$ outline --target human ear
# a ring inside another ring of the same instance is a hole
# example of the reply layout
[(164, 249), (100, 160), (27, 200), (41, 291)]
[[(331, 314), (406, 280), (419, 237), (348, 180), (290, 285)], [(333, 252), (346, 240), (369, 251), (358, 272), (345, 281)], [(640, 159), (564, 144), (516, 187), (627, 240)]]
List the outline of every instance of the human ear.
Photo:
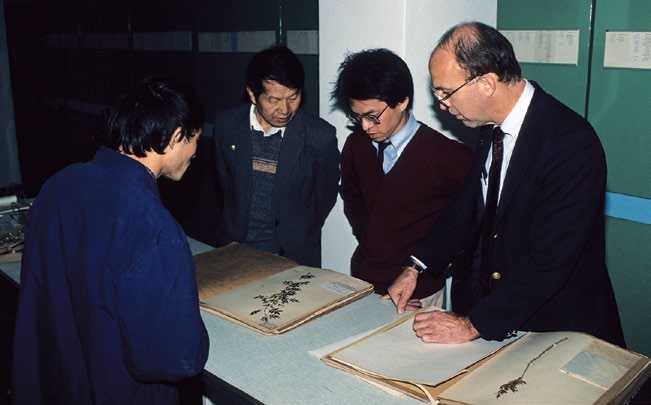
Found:
[(495, 92), (499, 81), (499, 77), (494, 73), (487, 73), (479, 78), (479, 84), (487, 97), (491, 97)]
[(255, 105), (256, 103), (256, 99), (255, 95), (251, 89), (247, 85), (246, 90), (249, 96), (251, 103)]
[(172, 150), (174, 147), (174, 145), (182, 141), (183, 140), (181, 127), (177, 127), (172, 134), (169, 141), (168, 145)]
[(399, 103), (398, 103), (397, 107), (399, 108), (401, 112), (404, 112), (407, 108), (409, 104), (410, 100), (410, 98), (409, 97), (405, 97), (405, 99)]

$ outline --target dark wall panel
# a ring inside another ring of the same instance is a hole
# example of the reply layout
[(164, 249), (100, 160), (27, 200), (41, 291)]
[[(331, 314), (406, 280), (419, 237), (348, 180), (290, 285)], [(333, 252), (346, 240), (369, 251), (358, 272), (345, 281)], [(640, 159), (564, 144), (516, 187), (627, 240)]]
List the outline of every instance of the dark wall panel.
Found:
[(204, 53), (198, 55), (195, 71), (196, 89), (200, 98), (203, 100), (207, 118), (211, 120), (216, 111), (239, 104), (246, 100), (245, 83), (245, 66), (253, 55), (249, 53)]
[[(318, 0), (19, 0), (5, 3), (17, 133), (24, 186), (28, 196), (34, 196), (48, 177), (68, 164), (90, 158), (102, 139), (107, 110), (124, 90), (147, 76), (170, 76), (194, 86), (204, 106), (208, 123), (213, 120), (215, 112), (246, 101), (244, 71), (253, 53), (274, 42), (287, 44), (288, 31), (318, 31)], [(161, 190), (165, 203), (191, 236), (210, 243), (215, 241), (217, 198), (211, 170), (210, 132), (203, 135), (198, 157), (181, 183), (161, 182)], [(315, 114), (319, 111), (318, 50), (297, 51), (305, 66), (306, 82), (303, 108)], [(205, 35), (233, 41), (228, 49), (199, 51), (199, 36)], [(261, 41), (248, 40), (250, 32), (263, 32)], [(153, 33), (142, 45), (142, 33)], [(185, 49), (181, 51), (172, 49), (180, 43)]]
[[(237, 1), (225, 0), (220, 0), (216, 1), (195, 1), (196, 17), (195, 18), (197, 31), (202, 32), (225, 32), (275, 30), (278, 29), (279, 13), (279, 1), (241, 0)], [(314, 7), (319, 7), (316, 1), (311, 0), (305, 2), (310, 4)]]
[[(130, 5), (131, 1), (127, 0), (77, 0), (76, 6), (81, 11), (80, 25), (82, 32), (127, 32), (129, 19)], [(49, 1), (53, 3), (57, 3), (57, 1)]]
[(194, 81), (193, 67), (194, 65), (192, 52), (171, 52), (149, 51), (138, 51), (133, 53), (133, 77), (137, 83), (147, 76), (163, 76), (172, 77), (178, 80), (192, 84), (196, 87)]
[(316, 8), (314, 3), (309, 1), (295, 0), (284, 0), (282, 3), (284, 25), (286, 29), (297, 30), (314, 30), (318, 29), (318, 3)]
[(59, 96), (68, 100), (76, 100), (82, 102), (103, 105), (110, 105), (114, 102), (124, 89), (130, 86), (129, 53), (125, 50), (104, 50), (79, 48), (81, 49), (67, 50), (66, 55), (66, 71), (62, 78), (63, 91)]
[(181, 0), (139, 0), (130, 2), (132, 27), (133, 31), (137, 32), (160, 31), (182, 31), (191, 30), (193, 26), (193, 2)]

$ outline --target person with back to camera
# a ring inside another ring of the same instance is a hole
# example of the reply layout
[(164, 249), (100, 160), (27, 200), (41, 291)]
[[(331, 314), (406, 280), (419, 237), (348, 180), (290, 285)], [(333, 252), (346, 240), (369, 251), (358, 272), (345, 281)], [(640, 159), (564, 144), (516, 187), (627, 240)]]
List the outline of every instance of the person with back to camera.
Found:
[(99, 149), (91, 161), (71, 165), (53, 176), (43, 185), (28, 216), (13, 350), (12, 399), (15, 404), (88, 404), (92, 403), (141, 404), (179, 404), (179, 382), (202, 371), (208, 355), (208, 336), (200, 315), (194, 265), (189, 245), (183, 230), (161, 203), (157, 183), (159, 177), (180, 181), (195, 154), (203, 122), (203, 113), (197, 97), (191, 87), (166, 79), (146, 79), (120, 98), (108, 124), (108, 145)]

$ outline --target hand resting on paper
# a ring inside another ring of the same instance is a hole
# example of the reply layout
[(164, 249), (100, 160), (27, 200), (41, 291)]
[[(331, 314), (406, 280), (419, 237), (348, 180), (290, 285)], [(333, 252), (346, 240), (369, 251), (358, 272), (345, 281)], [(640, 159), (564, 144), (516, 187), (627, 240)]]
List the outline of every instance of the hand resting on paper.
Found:
[[(419, 338), (428, 343), (432, 342), (439, 343), (464, 343), (475, 339), (480, 336), (479, 332), (475, 329), (468, 317), (462, 317), (451, 312), (437, 311), (418, 313), (414, 319), (413, 328)], [(418, 278), (418, 271), (407, 266), (403, 271), (394, 281), (388, 289), (388, 294), (382, 296), (381, 299), (386, 300), (391, 299), (397, 307), (397, 311), (400, 315), (406, 310), (414, 310), (422, 308), (419, 300), (410, 298), (416, 286)]]
[(464, 343), (475, 339), (480, 336), (479, 332), (475, 329), (468, 317), (463, 317), (451, 312), (439, 311), (432, 311), (428, 312), (422, 312), (415, 315), (414, 319), (413, 328), (417, 336), (427, 343), (442, 343), (451, 344)]

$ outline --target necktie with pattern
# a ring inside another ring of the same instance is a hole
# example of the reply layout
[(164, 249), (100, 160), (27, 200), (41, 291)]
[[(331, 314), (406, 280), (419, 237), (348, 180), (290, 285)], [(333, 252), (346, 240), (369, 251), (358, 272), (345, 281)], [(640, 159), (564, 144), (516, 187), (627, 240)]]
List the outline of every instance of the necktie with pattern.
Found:
[(485, 282), (491, 278), (489, 261), (490, 253), (493, 237), (493, 229), (499, 197), (500, 181), (503, 158), (503, 145), (504, 133), (498, 125), (493, 129), (492, 140), (492, 159), (489, 172), (488, 181), (488, 187), (486, 195), (485, 209), (481, 225), (481, 249), (480, 264), (481, 280)]

